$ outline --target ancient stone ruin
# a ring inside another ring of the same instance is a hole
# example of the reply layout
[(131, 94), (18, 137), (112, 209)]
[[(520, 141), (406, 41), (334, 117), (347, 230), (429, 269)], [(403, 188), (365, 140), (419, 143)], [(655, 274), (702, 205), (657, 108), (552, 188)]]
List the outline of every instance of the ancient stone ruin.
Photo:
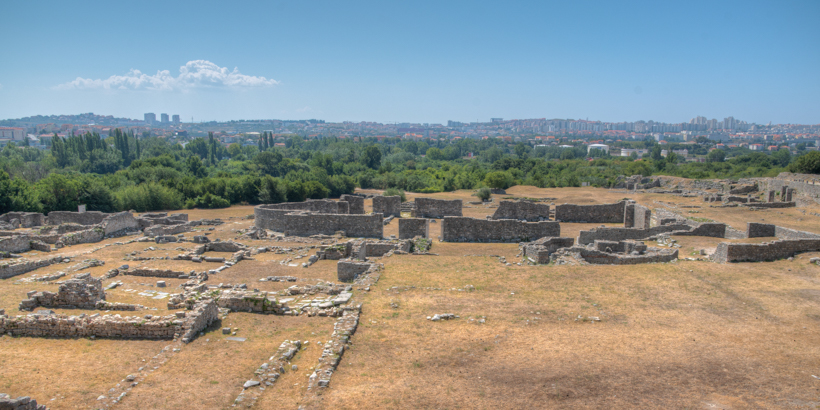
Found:
[(502, 219), (511, 219), (534, 222), (541, 221), (545, 221), (549, 220), (550, 214), (550, 205), (524, 200), (518, 201), (500, 201), (499, 206), (490, 218), (495, 220)]
[(375, 196), (373, 199), (373, 213), (382, 213), (384, 217), (392, 216), (397, 217), (401, 216), (401, 196)]
[(429, 238), (429, 230), (430, 220), (423, 218), (403, 218), (399, 220), (399, 239), (412, 239), (416, 237)]
[(624, 219), (626, 204), (626, 200), (612, 204), (590, 205), (563, 204), (555, 206), (555, 220), (561, 222), (605, 223), (623, 223)]
[(443, 218), (446, 216), (462, 216), (462, 200), (446, 200), (426, 198), (416, 198), (415, 203), (415, 210), (412, 216), (416, 218)]
[(441, 240), (445, 242), (525, 242), (546, 237), (555, 237), (560, 236), (560, 223), (547, 221), (537, 222), (523, 222), (509, 219), (491, 220), (463, 217), (445, 217), (442, 222), (442, 233)]

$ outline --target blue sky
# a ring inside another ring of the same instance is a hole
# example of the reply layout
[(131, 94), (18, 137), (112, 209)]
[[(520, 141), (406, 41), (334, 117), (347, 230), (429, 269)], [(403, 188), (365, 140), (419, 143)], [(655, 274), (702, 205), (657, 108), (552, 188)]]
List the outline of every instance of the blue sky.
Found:
[(488, 121), (490, 117), (517, 118), (587, 118), (591, 120), (683, 122), (697, 115), (721, 119), (728, 116), (759, 123), (820, 123), (820, 1), (648, 2), (577, 1), (489, 2), (475, 1), (359, 2), (355, 1), (229, 2), (126, 2), (0, 1), (0, 119), (40, 114), (73, 114), (85, 112), (139, 118), (146, 112), (180, 114), (187, 121), (272, 118), (396, 122)]

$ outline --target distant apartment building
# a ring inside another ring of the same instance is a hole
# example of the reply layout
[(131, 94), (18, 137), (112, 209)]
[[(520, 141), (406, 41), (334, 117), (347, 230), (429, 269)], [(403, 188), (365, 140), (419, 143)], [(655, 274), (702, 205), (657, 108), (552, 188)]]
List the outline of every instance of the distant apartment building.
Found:
[(173, 124), (175, 125), (179, 125), (180, 123), (180, 116), (178, 115), (173, 115), (172, 120)]
[(145, 113), (144, 116), (144, 122), (148, 125), (153, 125), (155, 122), (156, 124), (156, 117), (155, 113)]
[(169, 115), (165, 113), (161, 113), (161, 123), (163, 124), (167, 124), (170, 122), (169, 119)]
[(0, 127), (0, 139), (8, 139), (16, 141), (21, 141), (25, 138), (26, 134), (26, 130), (24, 128), (12, 127)]

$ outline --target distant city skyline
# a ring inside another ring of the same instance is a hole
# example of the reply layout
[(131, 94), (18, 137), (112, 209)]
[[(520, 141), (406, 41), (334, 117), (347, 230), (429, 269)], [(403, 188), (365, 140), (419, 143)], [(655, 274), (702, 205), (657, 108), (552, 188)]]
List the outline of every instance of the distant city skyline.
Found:
[[(820, 124), (820, 77), (816, 73), (820, 63), (820, 2), (808, 0), (788, 2), (698, 1), (681, 3), (632, 1), (615, 3), (543, 2), (430, 2), (394, 3), (372, 2), (269, 2), (231, 7), (209, 2), (150, 2), (138, 7), (118, 2), (3, 2), (0, 11), (9, 21), (0, 27), (0, 54), (7, 63), (0, 66), (0, 118), (101, 111), (120, 117), (141, 118), (145, 112), (180, 114), (182, 121), (198, 121), (273, 118), (289, 120), (315, 118), (333, 122), (352, 121), (434, 123), (487, 121), (491, 118), (588, 118), (606, 122), (650, 120), (677, 124), (698, 116), (720, 120), (729, 116), (760, 124)], [(122, 31), (105, 27), (125, 17), (140, 24)], [(54, 21), (89, 22), (66, 27)]]

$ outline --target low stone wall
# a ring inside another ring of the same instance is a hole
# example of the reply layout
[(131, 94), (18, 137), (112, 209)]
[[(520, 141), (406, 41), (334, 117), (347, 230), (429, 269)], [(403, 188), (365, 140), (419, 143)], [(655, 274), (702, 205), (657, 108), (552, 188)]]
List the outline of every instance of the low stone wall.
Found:
[(527, 242), (546, 237), (560, 237), (560, 223), (547, 221), (537, 222), (522, 222), (508, 219), (498, 220), (488, 220), (465, 217), (445, 217), (442, 222), (442, 241), (447, 242)]
[(86, 243), (94, 243), (103, 240), (105, 236), (104, 228), (100, 226), (95, 226), (94, 228), (82, 231), (73, 232), (63, 235), (58, 242), (58, 246), (69, 246)]
[(563, 204), (555, 206), (555, 220), (561, 222), (609, 223), (623, 223), (624, 219), (626, 202), (624, 201), (612, 204), (590, 205)]
[(0, 316), (0, 335), (5, 334), (26, 337), (47, 337), (68, 338), (89, 337), (129, 339), (170, 340), (180, 338), (183, 342), (188, 343), (218, 318), (218, 308), (212, 299), (206, 298), (195, 302), (190, 311), (166, 316), (123, 317), (118, 314), (112, 315), (89, 315), (83, 314), (75, 316), (52, 314), (43, 315), (39, 314), (12, 317)]
[(217, 301), (217, 306), (221, 308), (228, 309), (235, 312), (245, 312), (275, 314), (285, 314), (289, 309), (285, 308), (276, 301), (267, 298), (267, 292), (257, 292), (237, 290), (227, 290), (221, 292)]
[(191, 222), (181, 223), (174, 225), (153, 225), (144, 229), (143, 232), (146, 236), (151, 237), (171, 235), (192, 231), (194, 227), (201, 225), (196, 220)]
[(401, 196), (375, 196), (373, 199), (373, 213), (382, 213), (385, 217), (390, 216), (401, 217)]
[(690, 220), (686, 220), (686, 224), (691, 227), (689, 231), (675, 232), (674, 235), (689, 236), (699, 236), (710, 237), (725, 238), (727, 227), (724, 223), (698, 223)]
[(624, 254), (603, 252), (589, 247), (580, 247), (578, 248), (571, 248), (571, 251), (577, 251), (584, 260), (589, 263), (594, 264), (625, 265), (652, 263), (659, 263), (670, 262), (678, 259), (678, 249), (669, 249), (649, 248), (644, 254)]
[(255, 209), (255, 216), (258, 216), (256, 209), (271, 210), (294, 210), (334, 214), (349, 214), (349, 204), (345, 201), (336, 201), (324, 199), (318, 200), (310, 200), (303, 202), (295, 202), (275, 204), (266, 204), (257, 206)]
[(0, 264), (0, 279), (6, 279), (23, 274), (27, 273), (31, 271), (63, 261), (66, 257), (60, 256), (32, 261), (27, 260), (21, 261), (16, 261), (9, 263)]
[(365, 214), (364, 203), (364, 197), (359, 196), (355, 195), (341, 195), (340, 200), (348, 203), (349, 214)]
[(383, 238), (383, 215), (379, 213), (368, 215), (297, 213), (289, 213), (281, 215), (274, 220), (268, 218), (269, 214), (263, 211), (264, 217), (255, 219), (256, 228), (277, 230), (291, 236), (332, 235), (339, 231), (344, 231), (347, 237), (368, 237)]
[(648, 229), (628, 228), (594, 228), (588, 231), (580, 231), (577, 243), (583, 245), (591, 244), (596, 240), (616, 241), (627, 240), (641, 240), (664, 233), (689, 231), (693, 228), (685, 224), (677, 224), (675, 225), (665, 225), (654, 227)]
[(429, 226), (430, 222), (429, 219), (423, 218), (401, 218), (399, 221), (399, 239), (412, 239), (418, 236), (425, 238), (429, 238)]
[[(363, 260), (370, 257), (381, 257), (388, 253), (401, 247), (401, 244), (389, 242), (365, 242), (360, 245), (358, 254), (356, 255), (358, 259)], [(409, 250), (409, 241), (405, 247)]]
[(97, 278), (91, 277), (89, 273), (83, 273), (65, 281), (60, 285), (57, 293), (45, 291), (37, 292), (29, 292), (28, 299), (22, 301), (19, 306), (19, 310), (31, 310), (37, 307), (62, 307), (71, 308), (94, 309), (98, 301), (105, 300), (105, 293), (102, 286), (102, 281)]
[(740, 205), (754, 208), (787, 208), (796, 207), (796, 202), (752, 202), (750, 203), (745, 203)]
[(462, 216), (462, 200), (444, 200), (428, 198), (415, 198), (415, 212), (413, 216), (417, 218), (443, 218), (447, 216)]
[(719, 263), (753, 261), (772, 261), (787, 258), (793, 256), (798, 253), (807, 252), (820, 251), (820, 239), (795, 239), (791, 240), (781, 240), (767, 243), (755, 244), (731, 243), (719, 243), (715, 252), (712, 256), (712, 260)]
[(0, 393), (0, 410), (49, 410), (45, 405), (38, 405), (37, 401), (27, 396), (13, 399), (8, 395)]
[(550, 262), (550, 257), (557, 249), (574, 246), (574, 238), (556, 237), (545, 237), (532, 242), (527, 243), (524, 247), (524, 256), (525, 256), (534, 262), (540, 264), (546, 264)]
[(360, 275), (366, 272), (371, 268), (372, 264), (367, 262), (363, 262), (352, 260), (339, 260), (337, 263), (337, 277), (340, 282), (352, 282)]
[(776, 237), (780, 239), (820, 239), (820, 235), (805, 231), (800, 231), (782, 227), (771, 224), (749, 223), (747, 225), (747, 238), (764, 237)]
[(81, 225), (95, 225), (101, 223), (104, 219), (110, 215), (99, 211), (90, 211), (81, 213), (77, 212), (61, 211), (53, 211), (48, 214), (48, 218), (47, 220), (49, 225), (58, 225), (66, 223), (75, 223)]
[(549, 220), (550, 210), (550, 205), (523, 200), (519, 201), (500, 201), (499, 206), (490, 218), (494, 220), (503, 219), (511, 219), (527, 221), (544, 221)]
[(121, 272), (123, 275), (136, 276), (146, 277), (169, 278), (179, 278), (183, 276), (187, 278), (188, 275), (183, 272), (179, 271), (168, 270), (154, 269), (144, 269), (140, 268)]

